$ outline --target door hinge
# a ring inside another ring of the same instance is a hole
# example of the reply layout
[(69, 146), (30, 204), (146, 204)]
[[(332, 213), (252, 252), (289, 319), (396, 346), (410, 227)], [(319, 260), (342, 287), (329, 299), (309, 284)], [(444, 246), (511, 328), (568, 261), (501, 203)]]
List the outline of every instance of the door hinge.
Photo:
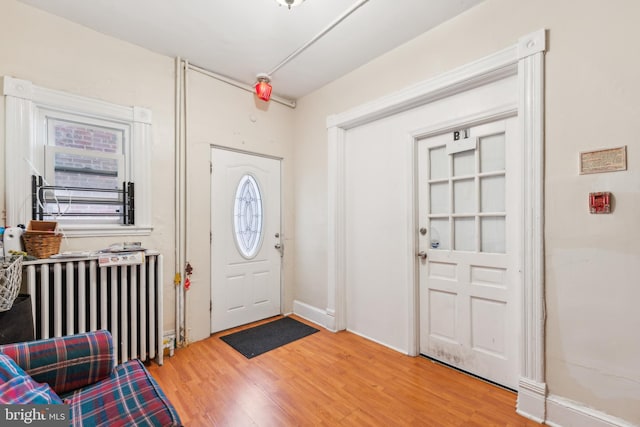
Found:
[(212, 233), (210, 230), (210, 245), (212, 242)]
[(211, 161), (210, 162), (210, 174), (212, 174), (213, 169), (213, 165)]

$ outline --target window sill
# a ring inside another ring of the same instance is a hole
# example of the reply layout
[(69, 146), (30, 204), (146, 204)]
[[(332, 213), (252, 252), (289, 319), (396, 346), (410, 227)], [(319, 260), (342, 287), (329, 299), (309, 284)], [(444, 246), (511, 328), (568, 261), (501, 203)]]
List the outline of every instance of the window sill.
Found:
[(97, 237), (120, 236), (143, 236), (150, 235), (153, 230), (153, 226), (134, 226), (112, 225), (69, 225), (59, 224), (59, 229), (63, 232), (66, 237)]

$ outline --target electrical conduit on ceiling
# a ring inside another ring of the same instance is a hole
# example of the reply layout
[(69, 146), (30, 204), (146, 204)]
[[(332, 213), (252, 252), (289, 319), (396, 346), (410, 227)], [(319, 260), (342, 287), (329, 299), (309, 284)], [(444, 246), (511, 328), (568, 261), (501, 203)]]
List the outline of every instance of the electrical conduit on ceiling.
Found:
[[(240, 89), (244, 90), (253, 94), (255, 92), (253, 86), (240, 82), (197, 66), (189, 63), (189, 69), (197, 72), (225, 83)], [(284, 98), (277, 96), (272, 96), (270, 99), (285, 106), (292, 108), (296, 108), (296, 101)]]
[[(267, 74), (263, 74), (270, 80), (273, 74), (307, 49), (366, 3), (370, 0), (359, 0), (339, 16), (316, 35), (285, 58)], [(203, 74), (225, 83), (246, 91), (251, 93), (255, 93), (255, 89), (253, 85), (249, 85), (200, 67), (187, 63), (186, 68)], [(273, 95), (269, 99), (291, 108), (296, 108), (296, 101)]]
[(325, 35), (363, 5), (370, 0), (360, 0), (344, 12), (337, 18), (333, 21), (319, 33), (288, 56), (272, 69), (268, 74), (269, 78), (277, 71), (304, 51)]

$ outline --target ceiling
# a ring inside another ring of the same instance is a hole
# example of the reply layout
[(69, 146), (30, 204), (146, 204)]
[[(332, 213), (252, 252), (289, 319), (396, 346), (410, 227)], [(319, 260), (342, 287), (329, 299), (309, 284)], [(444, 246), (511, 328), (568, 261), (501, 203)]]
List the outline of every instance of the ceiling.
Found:
[[(359, 1), (353, 0), (309, 0), (290, 10), (271, 0), (19, 0), (25, 3), (114, 37), (171, 57), (181, 57), (193, 64), (243, 83), (253, 84), (258, 73), (269, 73), (283, 60), (317, 35)], [(273, 93), (286, 98), (297, 99), (461, 13), (483, 0), (369, 0), (327, 34), (272, 75)]]

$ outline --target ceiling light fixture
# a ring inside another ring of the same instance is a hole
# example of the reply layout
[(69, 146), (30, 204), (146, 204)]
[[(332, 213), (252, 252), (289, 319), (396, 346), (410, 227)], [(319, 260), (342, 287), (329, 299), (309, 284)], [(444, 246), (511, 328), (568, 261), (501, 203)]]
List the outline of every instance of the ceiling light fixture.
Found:
[(257, 81), (255, 87), (256, 95), (262, 100), (267, 102), (270, 100), (272, 89), (272, 87), (270, 83), (271, 79), (270, 79), (269, 75), (261, 73), (256, 76)]
[(276, 2), (280, 4), (288, 7), (288, 9), (291, 9), (293, 7), (300, 5), (304, 0), (276, 0)]

